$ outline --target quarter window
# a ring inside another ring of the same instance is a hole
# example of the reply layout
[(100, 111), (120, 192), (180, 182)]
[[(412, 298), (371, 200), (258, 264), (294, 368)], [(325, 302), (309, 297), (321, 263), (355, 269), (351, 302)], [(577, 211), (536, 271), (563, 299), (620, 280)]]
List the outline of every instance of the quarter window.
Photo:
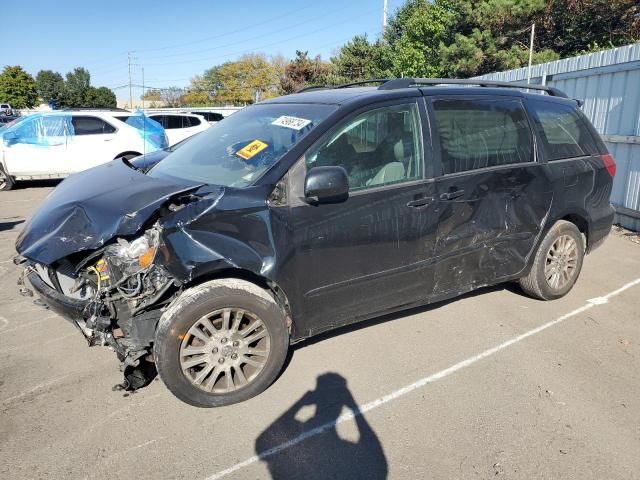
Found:
[(329, 135), (328, 139), (312, 149), (306, 156), (306, 165), (308, 169), (318, 166), (342, 166), (347, 172), (351, 191), (355, 191), (423, 178), (422, 146), (418, 108), (415, 104), (407, 104), (375, 109), (357, 116), (341, 125)]
[(532, 134), (523, 107), (518, 100), (486, 99), (435, 99), (433, 105), (440, 143), (442, 174), (449, 174), (496, 166), (522, 163), (533, 161), (533, 149)]
[(578, 114), (571, 107), (554, 103), (548, 102), (532, 102), (531, 108), (538, 133), (542, 139), (546, 157), (550, 161), (589, 155), (597, 151), (592, 137)]

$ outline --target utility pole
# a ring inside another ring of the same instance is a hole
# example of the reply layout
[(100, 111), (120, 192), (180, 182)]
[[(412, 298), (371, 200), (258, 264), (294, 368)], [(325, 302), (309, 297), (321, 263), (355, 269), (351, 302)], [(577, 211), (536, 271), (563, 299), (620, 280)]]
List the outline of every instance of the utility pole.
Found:
[(131, 61), (132, 59), (131, 54), (135, 52), (129, 51), (128, 54), (128, 76), (129, 98), (129, 108), (131, 109), (133, 108), (132, 101), (132, 86), (131, 67), (132, 63)]
[(531, 74), (532, 60), (534, 43), (535, 31), (535, 23), (533, 23), (531, 27), (530, 45), (529, 54), (528, 70), (527, 77), (527, 84), (531, 84)]
[(388, 12), (387, 8), (388, 0), (384, 0), (383, 7), (383, 33), (385, 32), (387, 24), (387, 18)]
[(145, 97), (144, 99), (145, 93), (145, 88), (144, 71), (144, 67), (142, 67), (142, 98), (141, 96), (142, 103), (142, 107), (143, 111), (145, 107)]

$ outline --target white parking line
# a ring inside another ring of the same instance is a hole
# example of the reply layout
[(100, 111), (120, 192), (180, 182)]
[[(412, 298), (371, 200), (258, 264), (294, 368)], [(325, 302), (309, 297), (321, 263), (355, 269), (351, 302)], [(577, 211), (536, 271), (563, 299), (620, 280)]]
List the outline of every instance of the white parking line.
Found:
[(303, 433), (296, 437), (272, 448), (253, 456), (226, 469), (209, 476), (206, 480), (216, 480), (249, 466), (261, 460), (279, 453), (309, 438), (314, 437), (334, 428), (339, 424), (343, 423), (401, 397), (419, 388), (442, 379), (455, 373), (526, 339), (594, 307), (607, 303), (609, 299), (636, 285), (640, 284), (640, 277), (603, 296), (588, 300), (586, 304), (558, 318), (533, 329), (453, 365), (443, 370), (428, 376), (359, 407), (356, 411), (343, 414), (333, 421), (327, 423)]
[(37, 391), (52, 385), (61, 381), (69, 376), (69, 374), (52, 379), (46, 382), (40, 384), (24, 392), (2, 400), (2, 404), (7, 404), (36, 392)]

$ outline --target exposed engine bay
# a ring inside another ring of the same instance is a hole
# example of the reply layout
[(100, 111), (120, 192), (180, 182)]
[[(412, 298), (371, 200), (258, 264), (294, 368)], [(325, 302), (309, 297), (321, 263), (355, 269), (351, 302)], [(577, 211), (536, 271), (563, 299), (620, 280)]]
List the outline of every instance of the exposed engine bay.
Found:
[[(113, 388), (128, 390), (135, 390), (148, 384), (156, 375), (151, 348), (157, 323), (165, 306), (175, 297), (181, 283), (173, 279), (162, 266), (154, 262), (157, 255), (162, 255), (160, 244), (161, 227), (158, 223), (130, 242), (122, 237), (94, 252), (74, 265), (66, 259), (55, 268), (35, 263), (29, 263), (23, 276), (36, 275), (50, 288), (63, 295), (76, 307), (76, 315), (71, 315), (73, 321), (85, 338), (90, 346), (107, 346), (113, 349), (121, 362), (125, 378), (123, 383)], [(31, 277), (31, 283), (48, 305), (46, 297)], [(31, 291), (23, 286), (21, 293), (31, 295)], [(19, 283), (24, 284), (22, 278)]]

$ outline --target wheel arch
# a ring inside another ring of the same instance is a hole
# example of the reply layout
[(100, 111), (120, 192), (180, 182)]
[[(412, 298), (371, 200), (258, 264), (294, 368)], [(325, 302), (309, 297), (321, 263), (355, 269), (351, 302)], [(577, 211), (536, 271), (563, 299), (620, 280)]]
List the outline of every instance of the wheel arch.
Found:
[(585, 251), (588, 251), (589, 243), (590, 239), (589, 230), (589, 221), (583, 215), (576, 213), (570, 213), (557, 220), (564, 220), (574, 224), (582, 234), (584, 237), (584, 243)]
[(284, 290), (274, 281), (247, 269), (241, 268), (224, 268), (201, 275), (187, 283), (186, 286), (190, 288), (212, 280), (230, 278), (244, 280), (254, 284), (270, 293), (274, 298), (285, 314), (288, 327), (290, 334), (293, 328), (293, 322), (289, 298)]

